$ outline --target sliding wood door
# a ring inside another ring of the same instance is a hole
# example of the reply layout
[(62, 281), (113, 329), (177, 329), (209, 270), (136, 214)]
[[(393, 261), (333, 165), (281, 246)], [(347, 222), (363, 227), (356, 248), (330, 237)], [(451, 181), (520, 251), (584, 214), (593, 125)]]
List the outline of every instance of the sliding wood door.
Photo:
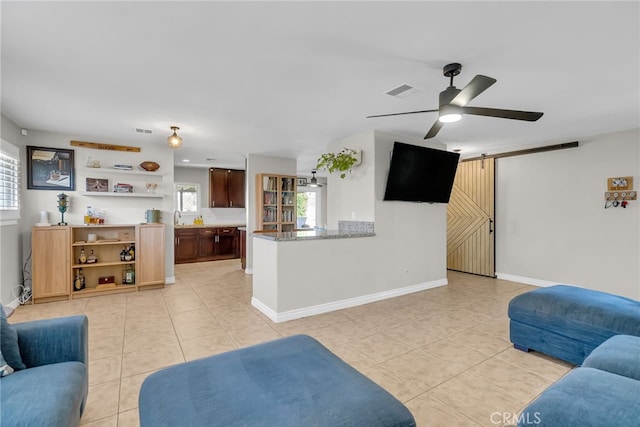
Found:
[(462, 162), (458, 166), (451, 196), (448, 206), (447, 217), (447, 268), (449, 269), (481, 275), (495, 277), (495, 254), (494, 223), (494, 158)]

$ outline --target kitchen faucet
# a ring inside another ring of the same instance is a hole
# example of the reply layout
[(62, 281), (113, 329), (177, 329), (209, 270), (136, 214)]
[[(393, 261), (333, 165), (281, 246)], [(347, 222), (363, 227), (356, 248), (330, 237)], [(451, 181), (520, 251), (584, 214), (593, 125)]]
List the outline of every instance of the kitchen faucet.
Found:
[(181, 214), (179, 210), (175, 210), (174, 213), (174, 225), (178, 225), (178, 218), (181, 218)]

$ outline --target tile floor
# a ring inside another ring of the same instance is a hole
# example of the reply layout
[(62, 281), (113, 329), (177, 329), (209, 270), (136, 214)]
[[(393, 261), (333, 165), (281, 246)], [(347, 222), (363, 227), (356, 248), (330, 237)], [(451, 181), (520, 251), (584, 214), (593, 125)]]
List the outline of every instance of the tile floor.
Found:
[(137, 398), (140, 386), (146, 376), (166, 366), (298, 333), (310, 334), (343, 359), (389, 391), (408, 406), (420, 426), (493, 426), (513, 424), (513, 417), (541, 392), (571, 369), (571, 365), (534, 353), (527, 354), (513, 349), (508, 340), (507, 305), (511, 298), (532, 288), (523, 284), (450, 272), (448, 286), (348, 309), (279, 324), (275, 324), (251, 306), (251, 276), (241, 271), (239, 260), (176, 265), (176, 283), (164, 289), (18, 307), (9, 321), (14, 322), (84, 313), (89, 317), (90, 386), (87, 406), (81, 422), (85, 426), (138, 426)]

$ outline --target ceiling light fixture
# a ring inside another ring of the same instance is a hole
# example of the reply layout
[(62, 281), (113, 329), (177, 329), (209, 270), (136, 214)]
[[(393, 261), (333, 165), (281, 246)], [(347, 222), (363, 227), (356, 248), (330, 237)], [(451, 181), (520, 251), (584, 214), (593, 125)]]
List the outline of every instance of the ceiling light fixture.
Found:
[(439, 121), (443, 123), (450, 123), (459, 121), (462, 117), (461, 112), (459, 107), (450, 104), (448, 105), (444, 105), (440, 108), (439, 115)]
[(175, 126), (174, 126), (169, 127), (173, 130), (173, 134), (167, 138), (168, 143), (169, 147), (173, 149), (177, 149), (181, 147), (183, 143), (183, 141), (181, 137), (177, 135), (176, 131), (180, 129), (179, 127)]
[(318, 183), (316, 176), (315, 178), (316, 170), (314, 170), (310, 173), (312, 173), (312, 177), (309, 184), (307, 185), (310, 187), (322, 187), (323, 185)]

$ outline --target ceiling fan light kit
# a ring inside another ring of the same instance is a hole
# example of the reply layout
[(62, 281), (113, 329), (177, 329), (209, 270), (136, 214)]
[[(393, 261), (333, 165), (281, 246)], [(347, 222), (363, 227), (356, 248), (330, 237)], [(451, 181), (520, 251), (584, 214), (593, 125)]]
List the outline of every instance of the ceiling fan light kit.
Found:
[(443, 75), (451, 80), (449, 86), (439, 94), (439, 108), (437, 109), (367, 116), (369, 118), (432, 112), (438, 112), (438, 118), (423, 139), (435, 137), (444, 124), (459, 121), (464, 114), (528, 121), (536, 121), (544, 114), (540, 112), (535, 112), (477, 107), (469, 107), (465, 105), (498, 81), (493, 78), (481, 75), (477, 75), (462, 89), (457, 89), (453, 84), (453, 78), (460, 74), (462, 67), (461, 63), (453, 63), (443, 66)]
[(169, 147), (173, 149), (177, 149), (181, 147), (183, 143), (183, 141), (181, 137), (177, 135), (177, 130), (181, 129), (180, 128), (176, 126), (171, 126), (170, 129), (173, 130), (173, 134), (168, 137), (167, 140)]

